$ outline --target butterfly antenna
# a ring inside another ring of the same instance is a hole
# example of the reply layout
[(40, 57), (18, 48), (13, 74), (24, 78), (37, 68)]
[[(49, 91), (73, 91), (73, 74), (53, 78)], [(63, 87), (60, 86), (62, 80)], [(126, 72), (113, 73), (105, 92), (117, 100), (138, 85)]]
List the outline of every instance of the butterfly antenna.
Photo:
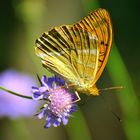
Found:
[(122, 122), (122, 120), (112, 109), (111, 105), (107, 102), (103, 96), (101, 96), (102, 98), (100, 99), (104, 99), (103, 100), (106, 104), (107, 109), (111, 112), (114, 117), (120, 122)]
[(122, 122), (122, 120), (116, 113), (111, 110), (110, 110), (112, 114), (116, 117), (119, 122)]
[(115, 87), (111, 87), (100, 89), (98, 90), (101, 91), (114, 90), (119, 90), (125, 88), (122, 86), (117, 86)]
[[(119, 90), (125, 88), (122, 86), (118, 86), (114, 87), (110, 87), (102, 89), (99, 89), (99, 91), (103, 91), (112, 90)], [(109, 109), (112, 114), (116, 117), (119, 122), (121, 122), (122, 121), (120, 117), (111, 109), (109, 107), (108, 105), (108, 107)]]

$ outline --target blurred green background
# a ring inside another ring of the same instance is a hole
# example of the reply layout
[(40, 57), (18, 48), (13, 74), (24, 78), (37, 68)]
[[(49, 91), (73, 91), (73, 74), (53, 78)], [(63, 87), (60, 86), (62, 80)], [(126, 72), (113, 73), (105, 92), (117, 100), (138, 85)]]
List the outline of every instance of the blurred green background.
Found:
[[(43, 0), (1, 0), (0, 9), (0, 70), (1, 72), (9, 68), (13, 68), (33, 75), (40, 74), (38, 75), (49, 74), (41, 65), (41, 63), (34, 52), (35, 40), (44, 32), (55, 26), (58, 26), (64, 24), (71, 24), (78, 21), (88, 13), (99, 7), (107, 9), (110, 13), (112, 19), (114, 31), (114, 43), (107, 66), (98, 82), (98, 87), (103, 88), (111, 86), (124, 86), (125, 88), (119, 91), (107, 91), (98, 97), (89, 97), (84, 96), (83, 104), (80, 105), (79, 110), (70, 120), (67, 126), (61, 126), (57, 128), (52, 127), (49, 129), (44, 129), (43, 127), (45, 120), (39, 120), (35, 117), (31, 118), (23, 118), (12, 120), (5, 118), (0, 118), (0, 140), (79, 140), (135, 140), (140, 140), (140, 97), (139, 93), (140, 89), (139, 87), (140, 79), (140, 65), (139, 61), (140, 41), (139, 37), (140, 29), (139, 27), (140, 23), (140, 10), (139, 6), (140, 4), (138, 0), (98, 0)], [(117, 117), (119, 117), (122, 121), (120, 122)]]

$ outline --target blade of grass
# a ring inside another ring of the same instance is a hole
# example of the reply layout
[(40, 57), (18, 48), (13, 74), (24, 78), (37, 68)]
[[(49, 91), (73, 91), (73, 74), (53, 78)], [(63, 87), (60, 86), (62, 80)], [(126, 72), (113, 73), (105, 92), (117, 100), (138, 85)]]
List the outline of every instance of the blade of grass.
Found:
[[(120, 102), (122, 110), (123, 118), (123, 127), (127, 136), (128, 140), (139, 140), (140, 138), (140, 132), (139, 134), (140, 128), (140, 119), (139, 115), (140, 113), (139, 109), (140, 105), (135, 93), (131, 79), (123, 61), (115, 45), (114, 44), (111, 52), (111, 56), (109, 57), (109, 61), (107, 65), (107, 68), (112, 79), (115, 85), (120, 85), (125, 86), (125, 89), (121, 91), (118, 95)], [(86, 13), (92, 9), (94, 10), (95, 6), (99, 7), (99, 4), (97, 0), (95, 0), (91, 2), (91, 0), (83, 0), (84, 6)]]
[(139, 113), (140, 113), (139, 109), (140, 105), (133, 87), (131, 79), (123, 61), (115, 45), (113, 45), (113, 46), (109, 60), (108, 65), (107, 63), (107, 68), (112, 79), (115, 85), (120, 85), (120, 84), (125, 87), (118, 95), (120, 102), (122, 110), (123, 116), (123, 126), (125, 130), (127, 136), (129, 140), (139, 140), (140, 138), (140, 132), (139, 134), (140, 128), (140, 120)]

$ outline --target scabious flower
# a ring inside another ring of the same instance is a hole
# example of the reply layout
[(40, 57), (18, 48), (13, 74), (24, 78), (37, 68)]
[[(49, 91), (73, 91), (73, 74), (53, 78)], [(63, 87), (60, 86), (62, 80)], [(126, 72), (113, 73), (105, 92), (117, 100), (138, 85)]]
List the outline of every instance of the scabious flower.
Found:
[(64, 88), (65, 83), (64, 80), (61, 79), (57, 77), (46, 78), (46, 76), (43, 76), (41, 80), (41, 87), (32, 87), (33, 94), (32, 98), (35, 100), (44, 100), (45, 102), (44, 106), (41, 108), (41, 112), (37, 114), (39, 119), (42, 119), (45, 115), (46, 119), (46, 123), (44, 127), (47, 128), (48, 128), (52, 125), (55, 127), (59, 126), (62, 122), (65, 126), (68, 122), (68, 119), (71, 115), (72, 112), (76, 111), (76, 103), (72, 102), (75, 101), (77, 97), (73, 94), (69, 93), (68, 89), (66, 88)]
[[(5, 116), (13, 119), (19, 117), (32, 117), (35, 113), (36, 109), (38, 105), (35, 101), (19, 97), (8, 93), (8, 92), (1, 90), (0, 91), (0, 117), (4, 117)], [(30, 76), (24, 73), (17, 72), (16, 70), (9, 69), (0, 74), (0, 86), (2, 86), (6, 88), (15, 92), (17, 92), (27, 96), (31, 96), (32, 95), (31, 90), (31, 86), (36, 84), (35, 80)]]

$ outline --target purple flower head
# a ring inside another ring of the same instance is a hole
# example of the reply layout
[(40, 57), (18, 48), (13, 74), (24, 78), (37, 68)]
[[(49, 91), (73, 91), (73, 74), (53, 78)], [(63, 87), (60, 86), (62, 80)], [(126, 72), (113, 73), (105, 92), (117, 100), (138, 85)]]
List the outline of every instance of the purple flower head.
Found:
[(45, 116), (46, 118), (46, 123), (44, 127), (47, 128), (48, 128), (52, 125), (55, 127), (59, 126), (62, 122), (65, 126), (68, 122), (68, 119), (71, 115), (72, 112), (76, 111), (76, 103), (72, 102), (76, 100), (76, 96), (74, 94), (70, 94), (68, 90), (69, 89), (64, 88), (65, 82), (60, 78), (56, 77), (52, 77), (47, 79), (46, 76), (43, 76), (41, 80), (41, 87), (32, 87), (33, 95), (34, 96), (32, 96), (34, 100), (46, 100), (46, 102), (43, 107), (41, 111), (38, 115), (38, 118), (41, 119)]
[[(37, 104), (35, 101), (19, 97), (11, 94), (5, 91), (1, 90), (0, 91), (0, 115), (1, 117), (4, 116), (11, 118), (24, 117), (29, 117), (33, 116), (38, 105)], [(26, 74), (18, 72), (14, 70), (7, 70), (0, 74), (0, 86), (2, 86), (8, 89), (19, 93), (27, 96), (31, 96), (32, 95), (31, 91), (31, 87), (34, 83), (36, 86), (36, 83), (34, 79), (30, 76)]]

